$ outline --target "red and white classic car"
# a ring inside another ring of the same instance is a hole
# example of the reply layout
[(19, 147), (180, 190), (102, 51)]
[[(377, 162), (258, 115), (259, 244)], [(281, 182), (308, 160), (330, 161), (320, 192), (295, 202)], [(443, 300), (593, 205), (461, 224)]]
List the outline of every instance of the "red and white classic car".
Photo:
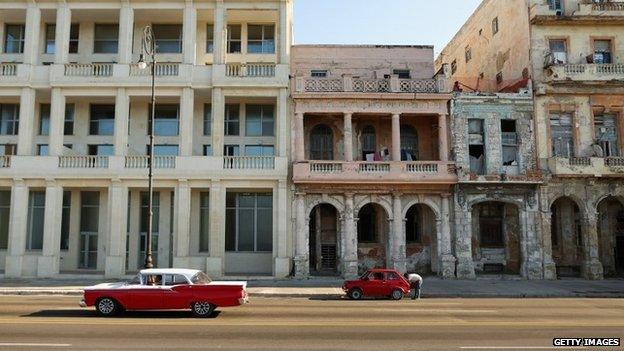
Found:
[(248, 302), (248, 297), (246, 289), (247, 282), (219, 282), (213, 281), (204, 273), (198, 270), (184, 269), (146, 269), (141, 271), (131, 282), (105, 283), (84, 288), (84, 297), (80, 303), (81, 307), (94, 306), (99, 315), (110, 316), (125, 310), (173, 310), (190, 309), (195, 316), (204, 317), (211, 315), (216, 308), (238, 306)]

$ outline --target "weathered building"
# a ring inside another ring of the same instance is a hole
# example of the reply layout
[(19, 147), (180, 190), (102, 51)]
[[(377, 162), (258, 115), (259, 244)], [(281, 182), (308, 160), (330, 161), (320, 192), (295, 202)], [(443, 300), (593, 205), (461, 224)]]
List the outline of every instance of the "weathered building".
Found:
[(293, 122), (293, 181), (295, 186), (294, 219), (296, 276), (335, 274), (351, 277), (368, 268), (379, 267), (392, 267), (402, 271), (434, 272), (445, 277), (454, 277), (455, 260), (452, 254), (450, 230), (450, 212), (452, 187), (457, 182), (453, 163), (449, 158), (448, 135), (448, 104), (450, 97), (445, 70), (434, 71), (432, 46), (293, 46), (291, 67), (294, 80), (292, 91), (295, 115)]

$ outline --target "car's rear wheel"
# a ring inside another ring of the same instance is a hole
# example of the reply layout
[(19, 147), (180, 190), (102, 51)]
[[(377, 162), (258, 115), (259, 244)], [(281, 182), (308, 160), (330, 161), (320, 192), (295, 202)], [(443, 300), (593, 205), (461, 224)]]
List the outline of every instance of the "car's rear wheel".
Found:
[(96, 304), (96, 310), (100, 316), (106, 316), (104, 317), (112, 316), (116, 315), (121, 309), (121, 308), (117, 302), (111, 298), (105, 297), (99, 299)]
[(195, 302), (194, 304), (193, 302), (191, 309), (194, 316), (199, 317), (207, 317), (211, 315), (215, 309), (216, 306), (210, 303), (206, 302)]
[(391, 298), (394, 300), (400, 300), (402, 299), (404, 295), (402, 291), (399, 289), (394, 289), (391, 294)]
[(348, 294), (349, 298), (353, 300), (360, 300), (363, 296), (362, 290), (358, 288), (354, 288), (350, 290)]

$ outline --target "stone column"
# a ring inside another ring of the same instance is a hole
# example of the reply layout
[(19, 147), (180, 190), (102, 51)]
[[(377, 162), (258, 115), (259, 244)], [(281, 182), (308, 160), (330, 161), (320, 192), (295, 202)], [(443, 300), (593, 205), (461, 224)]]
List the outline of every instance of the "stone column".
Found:
[[(132, 51), (134, 32), (134, 11), (129, 1), (123, 0), (119, 15), (119, 28), (118, 51), (118, 62), (121, 64), (132, 64)], [(138, 35), (142, 35), (142, 33), (138, 33)]]
[(211, 276), (219, 277), (223, 276), (223, 261), (225, 253), (225, 204), (225, 188), (220, 180), (212, 180), (209, 194), (210, 218), (209, 251), (210, 257), (207, 258), (207, 265), (206, 272)]
[(179, 134), (180, 156), (193, 156), (193, 131), (194, 109), (194, 90), (191, 88), (183, 88), (180, 100), (180, 125)]
[(55, 64), (64, 64), (68, 62), (69, 46), (71, 22), (71, 11), (66, 2), (59, 2), (57, 7), (55, 29)]
[(392, 160), (399, 162), (401, 161), (401, 145), (400, 126), (401, 122), (400, 121), (400, 114), (393, 114), (392, 117)]
[(127, 156), (128, 140), (129, 101), (128, 91), (124, 88), (118, 88), (116, 93), (115, 108), (114, 135), (114, 148), (115, 156)]
[(291, 43), (289, 34), (290, 24), (288, 21), (289, 17), (288, 15), (289, 9), (289, 5), (287, 1), (281, 1), (279, 7), (279, 64), (290, 64), (290, 51)]
[(438, 114), (438, 121), (439, 155), (440, 161), (447, 162), (448, 160), (449, 149), (448, 148), (448, 141), (447, 118), (447, 114)]
[(49, 152), (50, 156), (58, 156), (62, 155), (64, 134), (65, 108), (66, 104), (66, 99), (62, 92), (61, 88), (52, 88), (51, 91), (50, 124), (49, 131)]
[(437, 239), (438, 258), (439, 262), (438, 268), (439, 270), (438, 275), (445, 279), (451, 279), (455, 277), (455, 266), (456, 260), (452, 253), (451, 225), (450, 224), (450, 194), (441, 196), (441, 211), (438, 228)]
[(290, 123), (289, 119), (288, 106), (288, 88), (279, 89), (279, 93), (277, 101), (277, 110), (275, 127), (276, 129), (277, 142), (276, 149), (277, 153), (276, 156), (285, 158), (288, 157), (287, 152), (288, 145), (290, 141), (288, 135)]
[(353, 194), (345, 194), (345, 212), (343, 218), (343, 231), (341, 236), (343, 244), (344, 257), (342, 257), (342, 261), (343, 267), (342, 271), (344, 279), (351, 279), (358, 276), (358, 251), (357, 233), (354, 216), (354, 203)]
[(193, 4), (193, 0), (186, 0), (183, 16), (183, 63), (191, 65), (194, 65), (196, 61), (196, 48), (197, 26), (197, 11)]
[(35, 104), (36, 92), (34, 88), (24, 87), (21, 91), (20, 103), (19, 120), (18, 142), (17, 149), (17, 154), (21, 156), (33, 155), (33, 141), (35, 117)]
[(118, 178), (112, 181), (108, 191), (108, 206), (109, 232), (107, 238), (107, 244), (105, 270), (105, 277), (110, 278), (119, 278), (125, 275), (126, 267), (125, 268), (126, 245), (128, 201), (128, 188)]
[(472, 252), (472, 216), (471, 209), (466, 202), (465, 193), (460, 189), (455, 191), (455, 210), (454, 214), (455, 224), (455, 253), (457, 261), (456, 266), (456, 274), (458, 279), (476, 279), (474, 264)]
[(29, 189), (22, 179), (15, 179), (12, 187), (8, 245), (5, 268), (5, 275), (7, 278), (14, 277), (21, 277), (22, 273), (22, 261), (26, 246), (27, 226), (27, 220), (29, 193)]
[(176, 232), (177, 239), (174, 258), (173, 262), (175, 267), (188, 267), (190, 263), (190, 223), (191, 201), (191, 190), (187, 180), (185, 179), (180, 179), (175, 194), (176, 207), (175, 218)]
[(392, 267), (401, 273), (406, 273), (406, 239), (404, 227), (404, 217), (402, 211), (401, 193), (395, 193), (393, 196), (393, 222), (392, 235), (390, 243), (390, 253), (391, 261), (388, 267)]
[(306, 193), (296, 193), (294, 202), (295, 206), (295, 232), (294, 236), (295, 240), (295, 278), (304, 278), (309, 276), (310, 272), (309, 267), (310, 263), (309, 258), (309, 225), (305, 205), (305, 201)]
[(552, 255), (552, 235), (556, 235), (556, 233), (551, 233), (552, 225), (551, 227), (552, 215), (550, 208), (548, 198), (548, 187), (544, 186), (539, 188), (540, 220), (539, 234), (541, 234), (542, 254), (543, 275), (544, 279), (551, 280), (557, 279), (556, 270), (556, 265), (553, 260)]
[(225, 101), (222, 88), (212, 88), (212, 128), (211, 132), (212, 136), (212, 144), (213, 156), (223, 156), (224, 140), (224, 129), (225, 107)]
[[(216, 0), (216, 5), (214, 15), (214, 40), (213, 61), (215, 65), (225, 63), (226, 41), (227, 16), (227, 12), (224, 5), (223, 0)], [(213, 104), (214, 107), (214, 101)]]
[(294, 158), (295, 162), (301, 162), (305, 160), (305, 144), (304, 121), (304, 114), (299, 112), (298, 111), (295, 115), (294, 137), (295, 143), (295, 153)]
[(526, 209), (519, 210), (521, 229), (521, 243), (520, 243), (522, 259), (521, 266), (521, 273), (525, 279), (534, 280), (543, 279), (542, 261), (543, 263), (541, 246), (538, 240), (539, 237), (535, 223), (536, 213), (531, 209), (529, 204), (527, 204)]
[(273, 196), (274, 200), (274, 211), (276, 220), (275, 224), (277, 241), (274, 250), (275, 259), (274, 264), (274, 276), (278, 279), (285, 278), (290, 275), (291, 267), (290, 255), (288, 251), (288, 234), (289, 212), (287, 183), (286, 178), (278, 181), (276, 190)]
[(60, 264), (61, 225), (63, 193), (63, 188), (57, 185), (55, 181), (49, 180), (46, 185), (45, 201), (43, 245), (42, 254), (38, 259), (37, 276), (48, 278), (56, 276), (59, 272)]
[(344, 137), (344, 160), (347, 162), (353, 162), (353, 148), (352, 125), (352, 113), (344, 113), (344, 125), (343, 129), (344, 129), (343, 133)]
[(157, 267), (170, 267), (171, 239), (171, 207), (171, 191), (167, 190), (168, 191), (160, 191), (159, 195), (160, 199), (159, 220), (158, 243), (158, 256)]
[(585, 259), (581, 267), (581, 273), (583, 278), (591, 280), (599, 280), (603, 279), (603, 268), (599, 259), (597, 227), (597, 212), (593, 209), (588, 209), (586, 215), (583, 219), (582, 234), (583, 248)]
[(26, 64), (34, 65), (38, 64), (39, 54), (39, 40), (40, 30), (41, 12), (36, 2), (30, 0), (26, 11), (25, 32), (23, 58), (23, 62)]

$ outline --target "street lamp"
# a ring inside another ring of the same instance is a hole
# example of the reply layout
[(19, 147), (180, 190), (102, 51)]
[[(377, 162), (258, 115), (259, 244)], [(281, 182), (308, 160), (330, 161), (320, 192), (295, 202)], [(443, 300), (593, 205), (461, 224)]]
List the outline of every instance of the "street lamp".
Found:
[(154, 157), (153, 153), (154, 149), (154, 132), (155, 110), (155, 42), (153, 32), (151, 26), (147, 25), (143, 30), (142, 45), (142, 52), (139, 57), (138, 66), (142, 71), (148, 67), (145, 57), (150, 55), (151, 59), (151, 108), (149, 133), (148, 164), (149, 169), (148, 176), (148, 225), (146, 239), (146, 253), (144, 267), (145, 269), (153, 268), (152, 251), (153, 206), (153, 171)]

